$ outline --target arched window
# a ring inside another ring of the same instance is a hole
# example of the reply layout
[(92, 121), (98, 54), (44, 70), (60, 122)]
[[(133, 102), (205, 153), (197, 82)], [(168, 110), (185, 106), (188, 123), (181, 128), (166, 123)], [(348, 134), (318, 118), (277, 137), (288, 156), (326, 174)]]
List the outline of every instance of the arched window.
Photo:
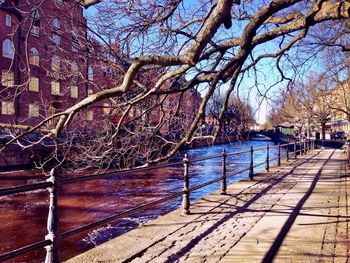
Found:
[(14, 51), (15, 51), (13, 42), (9, 39), (5, 39), (3, 42), (2, 49), (2, 53), (3, 57), (12, 58), (14, 57)]
[(34, 10), (31, 12), (31, 16), (33, 20), (33, 24), (32, 24), (30, 32), (32, 33), (30, 34), (36, 37), (39, 37), (40, 25), (40, 15), (38, 10)]
[(61, 27), (60, 22), (58, 18), (54, 18), (53, 21), (53, 28), (57, 30), (59, 30)]
[(79, 47), (78, 34), (75, 30), (73, 30), (72, 35), (72, 46), (71, 50), (75, 52), (78, 52)]
[(52, 63), (51, 61), (52, 70), (57, 71), (61, 70), (60, 69), (60, 61), (59, 57), (55, 55), (55, 56), (52, 57)]
[(29, 62), (30, 64), (39, 66), (39, 53), (37, 49), (35, 48), (31, 48), (30, 51), (29, 58)]
[(93, 76), (94, 74), (93, 69), (90, 65), (88, 68), (88, 80), (93, 81)]
[(36, 9), (31, 12), (31, 16), (34, 21), (40, 20), (40, 15), (38, 10)]
[(60, 44), (60, 35), (54, 33), (52, 36), (52, 39), (53, 43), (54, 43), (59, 46)]

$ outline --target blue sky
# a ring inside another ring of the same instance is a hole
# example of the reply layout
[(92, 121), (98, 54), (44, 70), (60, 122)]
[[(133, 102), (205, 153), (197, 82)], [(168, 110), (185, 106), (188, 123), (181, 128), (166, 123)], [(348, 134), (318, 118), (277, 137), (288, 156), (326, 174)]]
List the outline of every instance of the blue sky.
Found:
[[(258, 123), (262, 123), (266, 121), (269, 110), (275, 106), (273, 98), (276, 98), (280, 90), (286, 87), (287, 83), (286, 80), (276, 85), (274, 84), (280, 80), (280, 75), (274, 66), (275, 60), (271, 59), (263, 59), (257, 66), (257, 71), (254, 73), (246, 74), (239, 88), (238, 93), (241, 98), (248, 101), (256, 111), (256, 119)], [(255, 48), (254, 55), (256, 57), (261, 54), (268, 52), (275, 52), (278, 47), (278, 43), (276, 41), (261, 45)], [(239, 36), (242, 31), (242, 27), (244, 24), (240, 23), (235, 25), (228, 32), (222, 27), (217, 34), (216, 37), (229, 37), (234, 31), (234, 35)], [(305, 72), (299, 77), (301, 78), (306, 77), (307, 70), (314, 71), (319, 71), (321, 64), (317, 58), (312, 59), (303, 66)], [(189, 7), (197, 4), (198, 1), (188, 0), (184, 1), (184, 5)], [(263, 91), (270, 90), (265, 94), (269, 99), (269, 101), (258, 95), (258, 90)], [(93, 6), (84, 12), (90, 15), (95, 13), (97, 11)], [(286, 67), (284, 71), (287, 76), (291, 76), (291, 71)], [(258, 81), (258, 86), (255, 85), (255, 73)], [(297, 55), (292, 52), (289, 52), (290, 56)], [(273, 84), (273, 88), (269, 89)], [(201, 92), (204, 94), (205, 90)]]

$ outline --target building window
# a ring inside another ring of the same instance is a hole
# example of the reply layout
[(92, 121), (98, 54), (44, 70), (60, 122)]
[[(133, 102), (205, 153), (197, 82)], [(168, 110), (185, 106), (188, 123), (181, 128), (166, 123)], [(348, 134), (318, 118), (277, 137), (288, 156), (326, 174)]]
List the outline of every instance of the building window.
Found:
[(39, 78), (35, 77), (30, 77), (29, 88), (28, 86), (29, 91), (38, 92), (39, 90)]
[(55, 2), (60, 3), (58, 4), (63, 4), (63, 0), (55, 0)]
[(76, 74), (77, 76), (79, 72), (79, 68), (77, 63), (76, 62), (72, 62), (71, 65), (71, 70), (72, 74), (76, 76)]
[(11, 27), (11, 21), (12, 23), (11, 19), (11, 16), (10, 15), (6, 15), (5, 18), (5, 25), (9, 27)]
[(60, 30), (61, 28), (60, 22), (58, 18), (54, 18), (52, 24), (54, 29), (56, 30)]
[(36, 9), (31, 12), (31, 16), (34, 22), (38, 23), (38, 20), (40, 23), (40, 15), (38, 10)]
[(71, 50), (74, 52), (78, 52), (79, 46), (78, 35), (76, 31), (73, 31), (72, 34), (72, 46)]
[(70, 94), (72, 98), (78, 98), (78, 86), (71, 86), (71, 94)]
[(54, 33), (52, 36), (52, 39), (53, 43), (54, 43), (59, 46), (60, 44), (60, 36)]
[(14, 75), (13, 71), (3, 70), (2, 69), (1, 83), (3, 86), (8, 87), (13, 87), (14, 85)]
[(103, 111), (104, 115), (109, 115), (111, 111), (111, 107), (110, 107), (109, 103), (103, 103)]
[(34, 10), (33, 12), (32, 10), (31, 16), (33, 21), (31, 27), (30, 31), (31, 35), (36, 36), (34, 37), (39, 37), (40, 25), (40, 15), (38, 10)]
[(88, 121), (92, 121), (93, 119), (93, 111), (89, 110), (88, 112), (87, 110), (87, 119)]
[(31, 117), (38, 117), (39, 115), (39, 106), (38, 104), (34, 104), (30, 103), (29, 106), (28, 116)]
[(14, 103), (12, 102), (7, 101), (3, 101), (2, 104), (1, 110), (3, 115), (13, 115), (15, 114)]
[(52, 81), (51, 84), (51, 94), (54, 95), (60, 95), (60, 83), (56, 81)]
[(39, 66), (39, 53), (37, 49), (35, 48), (31, 48), (30, 51), (29, 58), (29, 62), (30, 64)]
[(39, 37), (40, 35), (39, 31), (40, 33), (39, 26), (32, 25), (30, 32), (31, 34), (32, 35), (36, 37)]
[(94, 74), (93, 69), (90, 65), (88, 68), (88, 80), (93, 81), (93, 76)]
[(3, 41), (2, 52), (3, 57), (11, 58), (11, 60), (14, 56), (14, 46), (13, 42), (9, 39), (6, 39)]
[(51, 66), (53, 71), (59, 71), (60, 69), (60, 61), (59, 57), (55, 55), (55, 56), (52, 57)]

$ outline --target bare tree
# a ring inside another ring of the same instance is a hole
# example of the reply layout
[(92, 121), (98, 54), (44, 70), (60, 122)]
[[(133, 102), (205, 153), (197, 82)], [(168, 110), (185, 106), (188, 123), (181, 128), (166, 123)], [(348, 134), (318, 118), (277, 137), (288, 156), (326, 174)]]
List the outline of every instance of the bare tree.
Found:
[[(223, 116), (221, 119), (221, 132), (229, 135), (234, 132), (238, 133), (248, 131), (251, 126), (255, 124), (254, 115), (252, 108), (249, 104), (241, 100), (235, 96), (231, 96), (228, 102), (228, 104)], [(208, 106), (207, 113), (216, 119), (218, 119), (221, 110), (224, 102), (224, 97), (219, 94), (214, 94), (210, 101), (209, 100)]]
[[(78, 1), (78, 3), (97, 8), (89, 18), (89, 36), (95, 39), (88, 42), (72, 35), (74, 42), (88, 47), (89, 52), (80, 54), (82, 60), (94, 56), (104, 55), (105, 81), (94, 83), (95, 90), (80, 100), (70, 104), (61, 104), (50, 111), (35, 125), (24, 130), (13, 131), (12, 138), (4, 144), (5, 148), (39, 129), (46, 130), (23, 147), (43, 142), (47, 139), (55, 138), (57, 145), (62, 145), (64, 140), (65, 149), (75, 148), (74, 154), (82, 153), (86, 159), (94, 161), (96, 166), (106, 163), (122, 163), (126, 160), (139, 160), (140, 164), (157, 162), (167, 159), (198, 136), (198, 129), (209, 100), (221, 84), (227, 87), (218, 117), (220, 121), (224, 118), (233, 91), (240, 88), (244, 78), (253, 76), (258, 92), (264, 97), (273, 86), (263, 86), (258, 73), (267, 66), (262, 62), (267, 61), (278, 74), (275, 80), (276, 84), (285, 81), (291, 81), (306, 64), (310, 57), (316, 56), (331, 44), (314, 41), (306, 56), (298, 56), (298, 51), (311, 45), (311, 40), (316, 38), (314, 29), (318, 30), (319, 26), (332, 23), (340, 30), (349, 17), (350, 2), (346, 1), (320, 1), (285, 0), (264, 1), (200, 0), (196, 4), (183, 0), (131, 1), (120, 1), (102, 2), (94, 0)], [(92, 124), (85, 124), (95, 106), (104, 112), (94, 130), (98, 136), (84, 132)], [(198, 90), (202, 91), (203, 96), (194, 116), (187, 116), (184, 107), (191, 108), (188, 98), (197, 96)], [(84, 81), (82, 70), (86, 70), (78, 64), (78, 68), (75, 72)], [(24, 20), (35, 26), (35, 15)], [(35, 10), (34, 6), (40, 7), (40, 4), (29, 3), (29, 10)], [(210, 137), (215, 141), (219, 132), (218, 128)], [(338, 42), (334, 39), (332, 48), (339, 48)], [(68, 4), (71, 14), (77, 11)], [(60, 49), (60, 57), (64, 56), (64, 50)], [(68, 27), (55, 29), (69, 31)], [(114, 156), (123, 156), (116, 162)], [(71, 128), (79, 123), (80, 129)], [(186, 125), (180, 124), (186, 118)], [(67, 15), (67, 23), (71, 16)]]
[(309, 75), (304, 83), (294, 82), (290, 84), (288, 90), (281, 93), (279, 100), (279, 108), (270, 114), (270, 121), (275, 125), (285, 122), (295, 125), (298, 129), (300, 134), (305, 131), (310, 136), (311, 131), (315, 128), (321, 127), (323, 140), (325, 137), (325, 125), (330, 119), (332, 111), (330, 105), (332, 100), (330, 96), (332, 92), (332, 85), (330, 80), (324, 78), (324, 75), (310, 74)]

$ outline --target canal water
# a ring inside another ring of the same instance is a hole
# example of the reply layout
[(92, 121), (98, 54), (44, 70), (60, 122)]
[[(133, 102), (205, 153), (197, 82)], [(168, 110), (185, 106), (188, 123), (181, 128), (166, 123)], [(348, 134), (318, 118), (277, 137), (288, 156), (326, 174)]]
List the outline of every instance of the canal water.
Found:
[[(183, 182), (183, 165), (178, 165), (125, 175), (117, 175), (103, 179), (97, 179), (64, 186), (59, 195), (60, 233), (98, 220), (119, 212), (150, 202), (182, 190)], [(1, 254), (43, 239), (47, 232), (46, 225), (48, 210), (48, 194), (46, 190), (41, 190), (23, 194), (0, 197), (0, 250)], [(64, 240), (61, 249), (61, 259), (66, 260), (110, 239), (122, 234), (149, 221), (178, 208), (181, 203), (181, 197), (161, 204), (98, 228), (74, 236)], [(207, 157), (220, 154), (224, 148), (228, 153), (248, 150), (251, 144), (256, 149), (267, 145), (274, 145), (272, 141), (258, 140), (249, 140), (247, 141), (209, 147), (203, 147), (187, 151), (190, 160)], [(217, 158), (191, 163), (189, 168), (190, 178), (190, 186), (194, 186), (219, 177), (221, 173), (221, 158)], [(41, 174), (30, 171), (0, 173), (0, 188), (40, 181), (46, 179)], [(249, 166), (249, 153), (227, 157), (227, 165), (228, 175)], [(16, 258), (7, 262), (43, 262), (46, 250), (42, 249)], [(191, 201), (196, 200), (220, 188), (220, 181), (191, 193)], [(266, 157), (266, 150), (254, 152), (254, 162), (259, 163), (264, 161)], [(228, 178), (228, 183), (233, 183), (249, 175), (245, 172)], [(277, 148), (270, 148), (270, 159), (277, 157)], [(172, 161), (177, 162), (182, 160), (184, 152), (175, 157)], [(264, 165), (256, 168), (255, 172), (264, 169)]]

